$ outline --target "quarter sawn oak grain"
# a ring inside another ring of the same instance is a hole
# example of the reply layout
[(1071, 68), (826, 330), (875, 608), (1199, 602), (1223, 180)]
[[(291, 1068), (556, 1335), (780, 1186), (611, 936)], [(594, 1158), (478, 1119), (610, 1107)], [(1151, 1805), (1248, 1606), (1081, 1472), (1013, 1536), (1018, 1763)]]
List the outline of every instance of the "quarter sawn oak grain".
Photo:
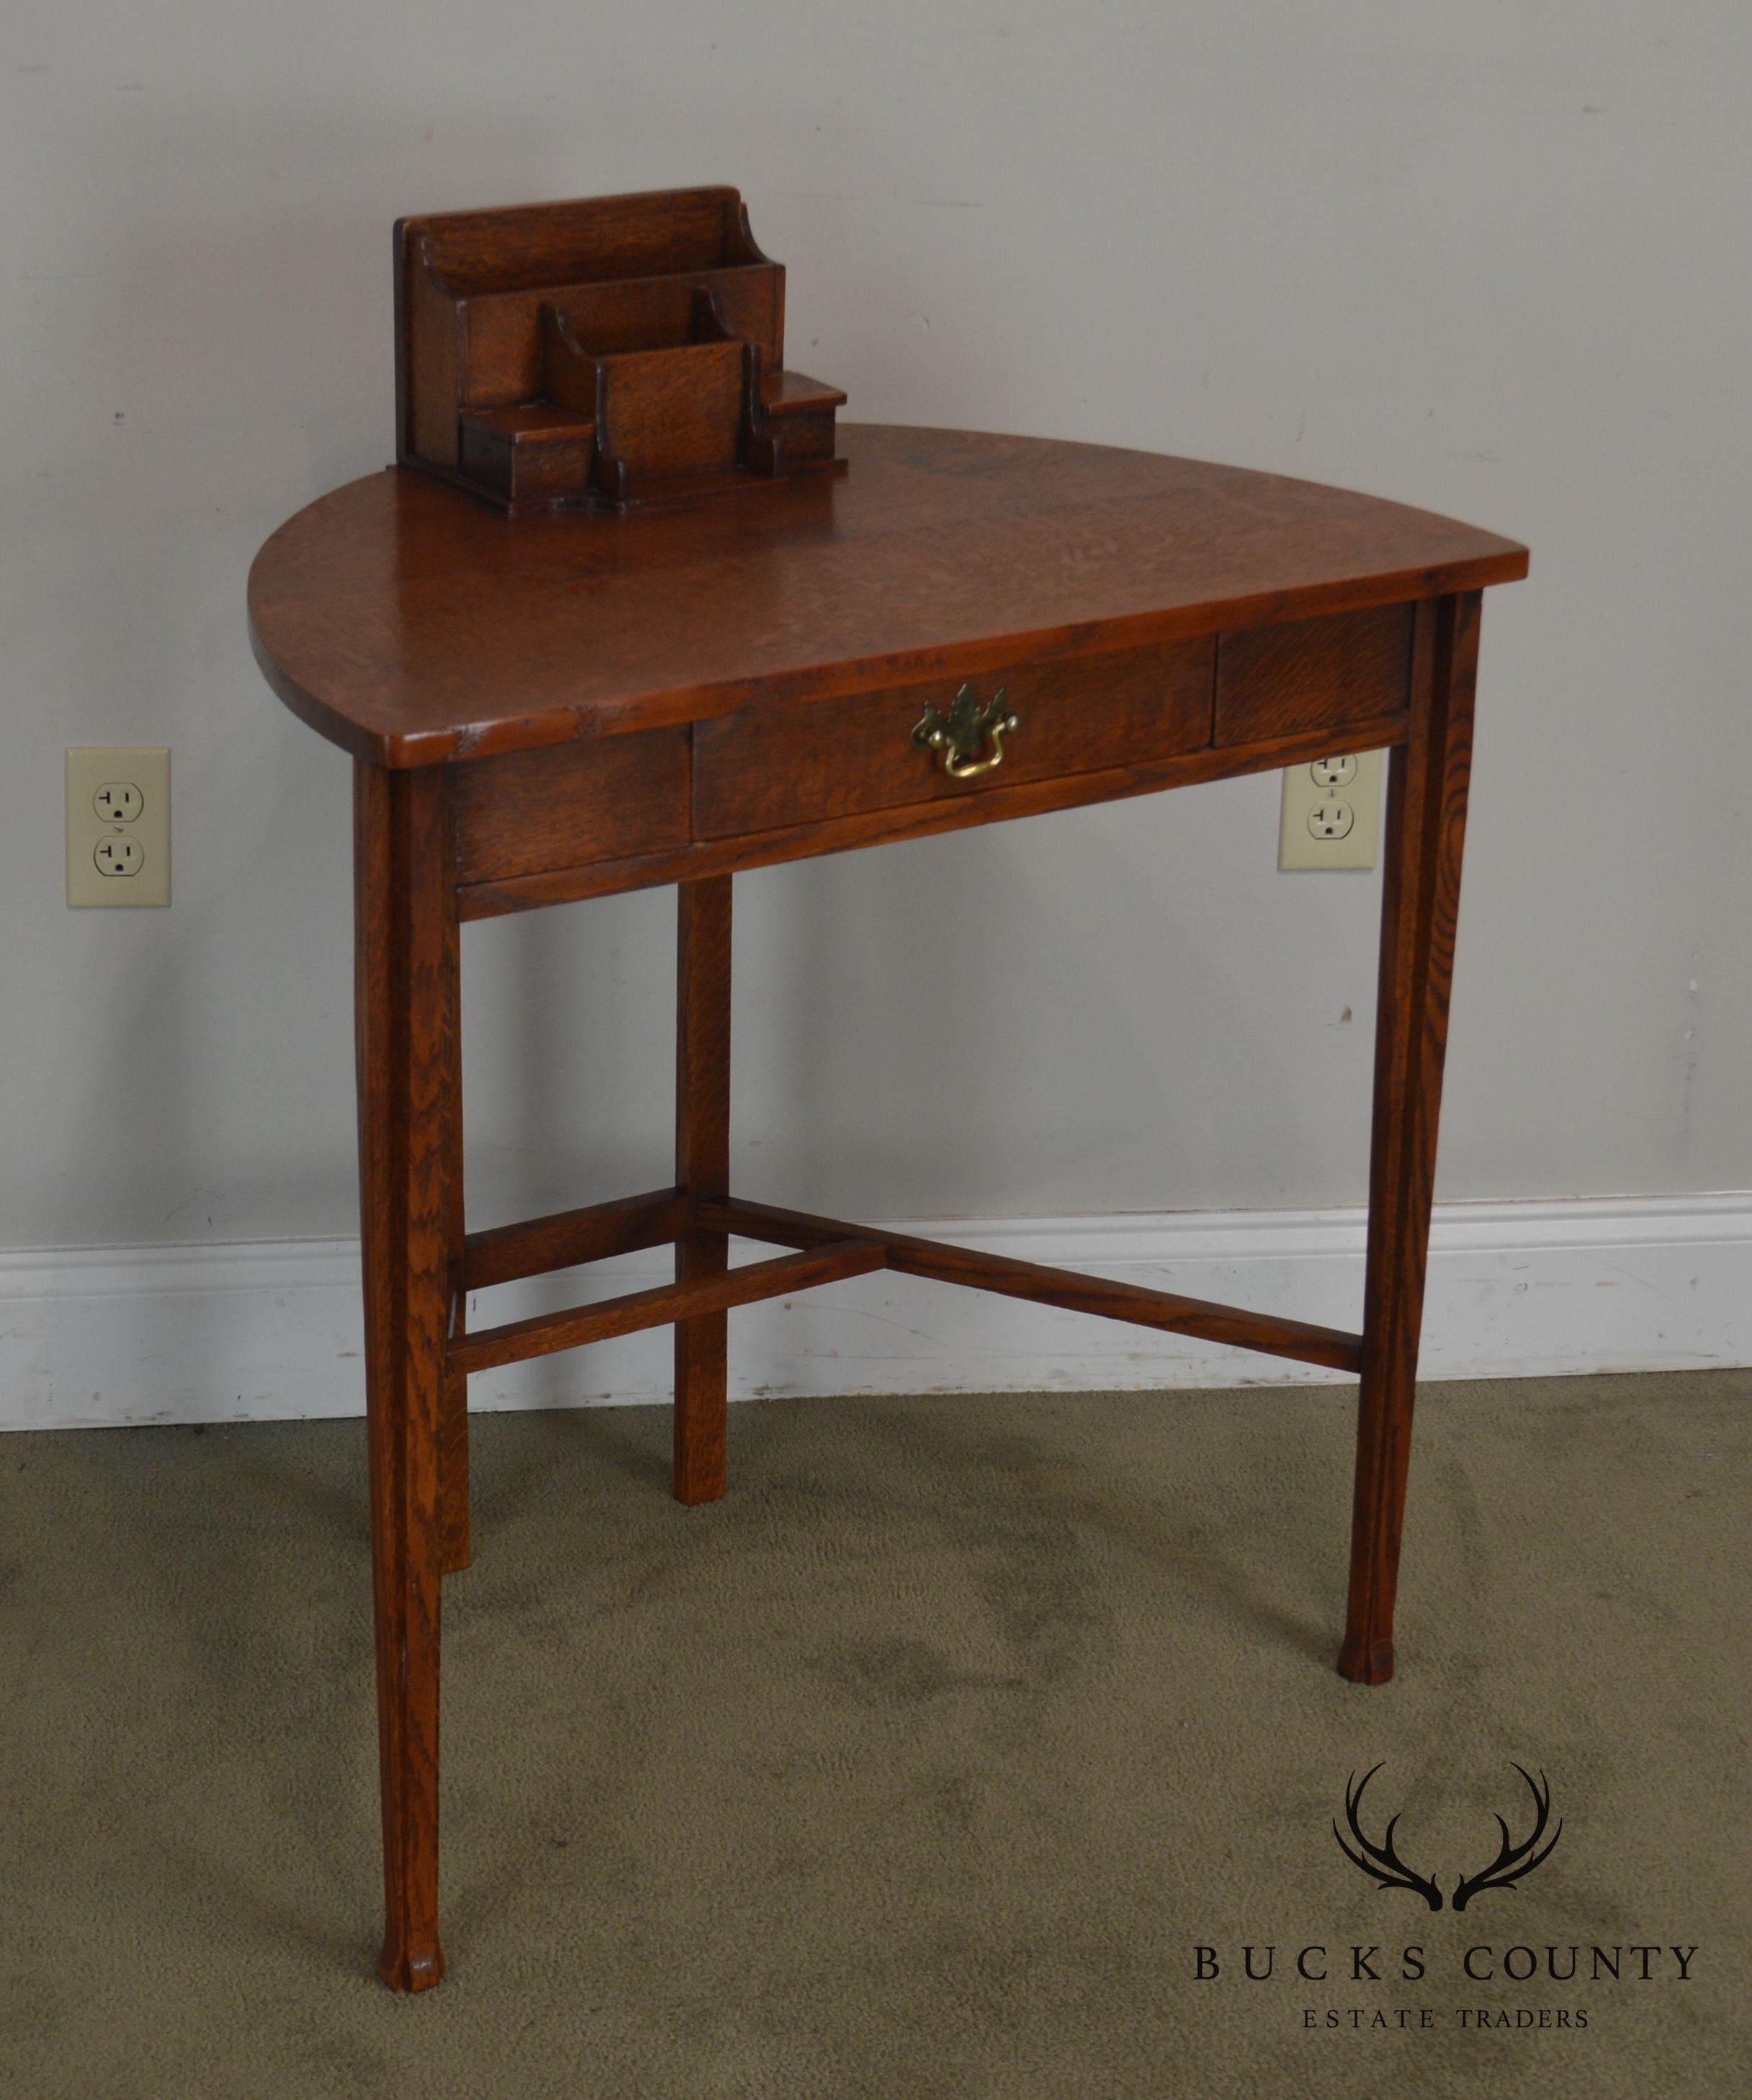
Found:
[(950, 685), (1022, 660), (1057, 659), (1480, 588), (1525, 574), (1525, 549), (1473, 527), (1366, 496), (1249, 471), (1112, 448), (977, 433), (854, 425), (841, 430), (847, 474), (770, 486), (730, 501), (618, 515), (580, 514), (510, 518), (465, 492), (407, 469), (391, 469), (342, 488), (296, 514), (264, 544), (249, 579), (251, 633), (264, 674), (293, 712), (357, 756), (395, 769), (704, 718), (758, 701), (767, 706), (940, 677)]

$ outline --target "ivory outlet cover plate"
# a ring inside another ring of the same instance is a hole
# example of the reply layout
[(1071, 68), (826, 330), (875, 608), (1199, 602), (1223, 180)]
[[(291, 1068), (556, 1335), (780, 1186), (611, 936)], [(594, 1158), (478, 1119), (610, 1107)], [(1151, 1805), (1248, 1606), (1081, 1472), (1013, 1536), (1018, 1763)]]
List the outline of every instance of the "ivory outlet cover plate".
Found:
[(166, 748), (69, 748), (65, 752), (67, 898), (70, 907), (164, 906), (170, 902), (170, 750)]
[(1317, 761), (1285, 769), (1282, 778), (1278, 866), (1280, 871), (1373, 868), (1377, 857), (1382, 782), (1382, 752), (1375, 751), (1351, 753), (1335, 752)]

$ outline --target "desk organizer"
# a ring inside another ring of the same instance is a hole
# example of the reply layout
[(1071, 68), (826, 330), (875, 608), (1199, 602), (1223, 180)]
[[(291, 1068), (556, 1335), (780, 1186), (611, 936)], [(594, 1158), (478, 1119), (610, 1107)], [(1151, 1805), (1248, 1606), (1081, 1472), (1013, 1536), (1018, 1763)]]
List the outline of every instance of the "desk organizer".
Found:
[(395, 227), (399, 462), (458, 483), (514, 513), (573, 506), (613, 507), (752, 488), (801, 473), (844, 470), (836, 451), (835, 417), (844, 393), (783, 368), (784, 270), (758, 249), (738, 190), (712, 188), (401, 219)]

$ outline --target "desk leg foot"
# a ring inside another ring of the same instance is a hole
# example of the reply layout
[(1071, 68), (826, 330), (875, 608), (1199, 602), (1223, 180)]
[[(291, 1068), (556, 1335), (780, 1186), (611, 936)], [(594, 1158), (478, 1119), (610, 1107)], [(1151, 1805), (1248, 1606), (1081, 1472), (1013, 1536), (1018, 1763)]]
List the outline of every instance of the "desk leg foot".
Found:
[(443, 1980), (445, 1959), (435, 1936), (418, 1943), (404, 1946), (386, 1939), (378, 1962), (378, 1973), (383, 1982), (394, 1990), (413, 1993), (432, 1988)]
[(1379, 1685), (1390, 1681), (1394, 1673), (1394, 1650), (1392, 1638), (1372, 1643), (1347, 1636), (1339, 1652), (1337, 1665), (1339, 1674), (1353, 1683), (1369, 1686)]
[(1444, 598), (1419, 609), (1412, 672), (1412, 716), (1407, 742), (1392, 751), (1387, 818), (1365, 1297), (1348, 1625), (1338, 1669), (1353, 1682), (1384, 1683), (1393, 1674), (1393, 1621), (1407, 1481), (1469, 777), (1480, 602), (1476, 592)]
[(452, 1268), (447, 1074), (457, 1015), (457, 925), (441, 768), (391, 774), (361, 762), (355, 773), (356, 970), (355, 991), (368, 1458), (386, 1921), (380, 1974), (395, 1988), (430, 1988), (444, 1973), (438, 1933), (439, 1654), (446, 1348)]
[[(694, 1202), (728, 1196), (731, 949), (731, 877), (725, 875), (679, 885), (677, 1083), (677, 1182)], [(727, 1481), (727, 1314), (716, 1313), (676, 1324), (673, 1495), (685, 1505), (698, 1505), (722, 1497)], [(721, 1273), (727, 1268), (727, 1236), (691, 1230), (677, 1244), (677, 1281)]]

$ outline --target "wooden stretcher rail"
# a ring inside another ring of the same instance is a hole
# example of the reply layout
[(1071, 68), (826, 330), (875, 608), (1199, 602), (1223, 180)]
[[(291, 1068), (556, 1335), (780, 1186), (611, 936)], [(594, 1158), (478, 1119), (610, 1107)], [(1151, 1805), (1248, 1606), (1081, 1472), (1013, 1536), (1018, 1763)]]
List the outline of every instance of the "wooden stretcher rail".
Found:
[(673, 1187), (467, 1235), (465, 1245), (464, 1287), (474, 1290), (674, 1242), (686, 1230), (686, 1198), (682, 1190)]
[(875, 1238), (858, 1237), (854, 1232), (831, 1244), (812, 1243), (809, 1250), (680, 1283), (657, 1286), (583, 1308), (536, 1316), (459, 1337), (451, 1342), (445, 1356), (448, 1373), (466, 1374), (631, 1333), (651, 1326), (680, 1321), (881, 1268), (887, 1264), (883, 1245)]
[(1361, 1337), (1352, 1334), (1050, 1267), (735, 1199), (700, 1203), (697, 1221), (703, 1229), (801, 1248), (832, 1245), (858, 1236), (880, 1246), (889, 1269), (1269, 1353), (1355, 1374), (1361, 1368)]

